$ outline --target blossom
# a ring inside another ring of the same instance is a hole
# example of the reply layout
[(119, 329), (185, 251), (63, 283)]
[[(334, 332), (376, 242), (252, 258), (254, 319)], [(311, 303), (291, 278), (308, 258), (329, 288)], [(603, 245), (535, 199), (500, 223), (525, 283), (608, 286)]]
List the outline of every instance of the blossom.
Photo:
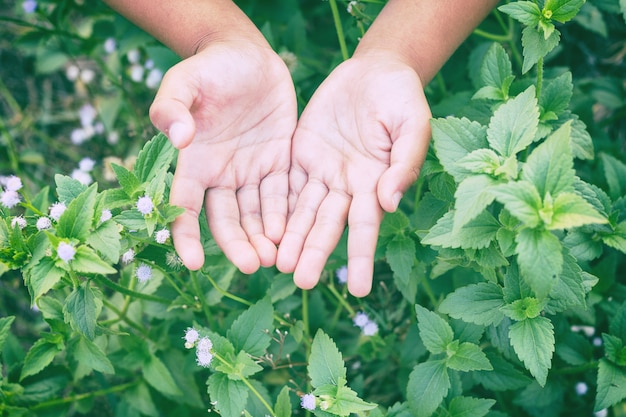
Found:
[(109, 54), (113, 53), (116, 49), (117, 46), (114, 38), (107, 38), (103, 44), (104, 50), (107, 54)]
[(348, 13), (352, 14), (353, 5), (354, 6), (356, 6), (358, 2), (354, 0), (348, 3), (347, 10)]
[(189, 348), (193, 347), (196, 342), (199, 338), (199, 334), (197, 330), (192, 327), (190, 327), (186, 329), (185, 334), (183, 338), (185, 339), (185, 347), (189, 349)]
[(362, 328), (370, 321), (368, 316), (367, 314), (363, 312), (358, 312), (355, 316), (353, 320), (355, 326)]
[(131, 49), (133, 50), (128, 51), (126, 56), (129, 62), (134, 64), (139, 62), (140, 58), (140, 54), (139, 50), (135, 49)]
[(348, 270), (346, 265), (343, 266), (336, 270), (336, 276), (338, 283), (342, 284), (346, 284), (348, 279)]
[(37, 8), (37, 1), (35, 0), (24, 0), (22, 4), (22, 7), (25, 13), (30, 14), (35, 12)]
[(107, 138), (107, 143), (111, 144), (109, 145), (114, 145), (118, 143), (119, 141), (119, 133), (116, 131), (112, 131), (108, 133)]
[(131, 248), (132, 249), (128, 249), (122, 256), (121, 259), (124, 264), (127, 264), (133, 261), (135, 256), (135, 251)]
[(154, 207), (153, 203), (149, 196), (145, 195), (147, 196), (140, 197), (137, 201), (136, 206), (139, 212), (144, 215), (148, 215), (149, 214), (153, 211)]
[(37, 219), (36, 225), (37, 229), (41, 231), (42, 230), (46, 230), (50, 228), (52, 224), (50, 218), (46, 217), (47, 216), (43, 216)]
[(12, 175), (6, 181), (6, 190), (11, 191), (19, 191), (23, 186), (21, 179), (19, 177)]
[(155, 241), (160, 244), (164, 244), (170, 237), (170, 232), (168, 229), (164, 228), (156, 232), (155, 237)]
[(70, 134), (70, 141), (75, 145), (79, 145), (88, 140), (89, 139), (88, 134), (85, 129), (81, 128), (77, 128), (72, 130)]
[(68, 262), (74, 259), (74, 256), (76, 252), (76, 249), (71, 245), (65, 242), (60, 242), (57, 248), (57, 253), (59, 258), (64, 261)]
[(211, 350), (213, 346), (212, 342), (207, 336), (200, 338), (197, 345), (197, 349), (203, 351), (207, 351), (207, 352)]
[(145, 83), (148, 88), (153, 89), (158, 87), (163, 77), (163, 73), (160, 69), (156, 68), (152, 68), (149, 72), (146, 78)]
[(213, 355), (208, 351), (201, 350), (197, 350), (196, 353), (196, 357), (197, 363), (199, 366), (206, 367), (204, 368), (209, 367), (210, 364), (213, 358)]
[(81, 171), (88, 172), (92, 171), (95, 165), (95, 161), (89, 157), (85, 157), (79, 161), (79, 168)]
[(584, 382), (580, 381), (582, 382), (578, 382), (575, 386), (575, 390), (578, 396), (584, 396), (588, 391), (588, 385)]
[(312, 394), (309, 393), (302, 396), (301, 397), (301, 407), (307, 410), (314, 410), (316, 407), (316, 397)]
[(92, 126), (95, 119), (97, 115), (97, 111), (92, 105), (88, 103), (84, 105), (79, 109), (79, 115), (81, 126), (85, 127)]
[(373, 321), (368, 321), (362, 328), (363, 335), (368, 336), (372, 336), (378, 333), (378, 325)]
[(73, 81), (77, 80), (80, 74), (80, 70), (78, 66), (71, 64), (73, 65), (69, 65), (66, 69), (66, 76), (69, 81)]
[(89, 173), (81, 170), (80, 169), (76, 169), (72, 171), (71, 177), (79, 182), (84, 185), (90, 185), (93, 181), (93, 179)]
[(130, 68), (130, 77), (132, 81), (138, 82), (142, 81), (145, 72), (144, 67), (138, 64), (133, 64)]
[(175, 252), (171, 251), (170, 251), (166, 253), (166, 263), (170, 268), (177, 269), (181, 267), (182, 266), (182, 262), (180, 258)]
[(11, 227), (13, 228), (17, 226), (20, 230), (27, 226), (27, 222), (25, 218), (22, 216), (17, 216), (13, 218), (11, 222)]
[(10, 209), (16, 206), (20, 202), (21, 198), (17, 191), (7, 190), (5, 191), (4, 191), (0, 197), (0, 204)]
[(112, 213), (111, 211), (107, 209), (103, 209), (101, 214), (100, 221), (102, 223), (103, 223), (112, 218)]
[(603, 409), (594, 413), (594, 417), (607, 417), (608, 413), (608, 411), (607, 409)]
[(136, 269), (135, 274), (139, 282), (144, 283), (151, 279), (152, 277), (152, 268), (148, 265), (144, 263), (141, 263)]
[(52, 204), (49, 209), (50, 217), (56, 221), (58, 221), (61, 216), (65, 211), (67, 209), (66, 205), (62, 202), (58, 202), (53, 204)]
[(87, 69), (82, 70), (80, 74), (80, 78), (83, 83), (88, 84), (92, 82), (95, 77), (95, 72), (91, 69), (87, 68)]

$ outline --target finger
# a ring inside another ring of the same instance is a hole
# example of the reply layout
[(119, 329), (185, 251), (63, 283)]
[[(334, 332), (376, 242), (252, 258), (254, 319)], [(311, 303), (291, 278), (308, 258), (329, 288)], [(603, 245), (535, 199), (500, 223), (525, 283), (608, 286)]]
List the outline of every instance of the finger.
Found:
[(186, 171), (182, 167), (176, 170), (170, 192), (170, 204), (185, 208), (185, 212), (176, 218), (171, 227), (173, 240), (175, 248), (184, 265), (191, 270), (197, 270), (201, 268), (204, 262), (204, 252), (203, 247), (200, 241), (200, 231), (198, 219), (204, 197), (204, 186), (192, 176), (188, 176)]
[(305, 240), (314, 223), (320, 205), (328, 193), (327, 187), (319, 181), (314, 181), (306, 184), (299, 195), (295, 205), (294, 211), (288, 221), (285, 233), (280, 243), (276, 263), (277, 268), (282, 272), (287, 273), (294, 271), (303, 248)]
[(316, 285), (329, 256), (337, 244), (344, 230), (351, 198), (343, 193), (331, 191), (320, 205), (314, 224), (306, 239), (305, 244), (294, 272), (294, 281), (299, 288), (310, 289)]
[(268, 267), (274, 265), (277, 251), (275, 244), (266, 237), (264, 233), (263, 222), (261, 211), (261, 205), (259, 189), (257, 184), (250, 184), (239, 189), (236, 194), (240, 213), (241, 226), (255, 250), (262, 266)]
[(166, 134), (174, 146), (180, 149), (184, 148), (190, 144), (194, 138), (196, 126), (190, 111), (197, 96), (198, 92), (193, 83), (189, 82), (185, 74), (173, 67), (164, 77), (149, 112), (151, 121), (158, 129)]
[(288, 220), (295, 210), (296, 204), (300, 195), (308, 181), (308, 176), (306, 172), (300, 166), (292, 165), (289, 174), (289, 184), (288, 207)]
[(281, 240), (284, 234), (287, 221), (288, 205), (287, 199), (288, 191), (288, 177), (287, 173), (278, 173), (269, 175), (262, 180), (260, 187), (260, 195), (263, 226), (265, 234), (274, 244), (278, 244)]
[(240, 216), (236, 194), (233, 189), (219, 188), (210, 188), (206, 194), (206, 209), (209, 226), (216, 242), (223, 251), (227, 258), (245, 274), (250, 274), (259, 269), (260, 261), (255, 250), (242, 227), (240, 221)]
[(382, 218), (382, 211), (375, 192), (354, 194), (348, 217), (348, 289), (351, 294), (358, 297), (366, 296), (371, 291), (373, 275), (373, 265), (379, 229)]

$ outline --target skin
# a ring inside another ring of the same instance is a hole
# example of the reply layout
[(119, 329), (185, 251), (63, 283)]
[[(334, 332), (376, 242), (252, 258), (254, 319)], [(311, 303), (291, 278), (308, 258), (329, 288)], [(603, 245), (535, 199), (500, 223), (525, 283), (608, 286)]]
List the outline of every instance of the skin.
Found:
[(252, 273), (262, 266), (275, 265), (283, 272), (293, 272), (296, 285), (308, 289), (317, 284), (327, 259), (348, 224), (348, 287), (353, 296), (365, 296), (371, 291), (375, 246), (383, 213), (395, 211), (403, 193), (417, 178), (429, 144), (431, 113), (422, 89), (460, 44), (496, 4), (495, 0), (390, 0), (360, 42), (352, 58), (335, 68), (314, 94), (296, 125), (297, 111), (294, 89), (288, 70), (247, 17), (229, 0), (184, 0), (177, 2), (146, 0), (108, 0), (108, 4), (165, 43), (185, 59), (166, 74), (150, 111), (151, 120), (180, 150), (170, 201), (187, 210), (173, 223), (172, 234), (177, 251), (187, 268), (199, 269), (204, 261), (197, 218), (203, 203), (214, 238), (229, 259), (244, 273)]

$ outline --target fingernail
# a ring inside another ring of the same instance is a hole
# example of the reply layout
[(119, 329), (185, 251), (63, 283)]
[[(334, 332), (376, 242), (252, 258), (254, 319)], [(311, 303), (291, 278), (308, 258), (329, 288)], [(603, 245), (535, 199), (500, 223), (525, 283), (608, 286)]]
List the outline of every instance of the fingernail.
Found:
[(402, 193), (400, 192), (396, 192), (392, 197), (392, 201), (394, 209), (394, 211), (398, 208), (400, 201), (402, 197)]
[(167, 135), (169, 139), (176, 148), (183, 142), (183, 137), (185, 133), (185, 125), (180, 122), (174, 122), (168, 129)]

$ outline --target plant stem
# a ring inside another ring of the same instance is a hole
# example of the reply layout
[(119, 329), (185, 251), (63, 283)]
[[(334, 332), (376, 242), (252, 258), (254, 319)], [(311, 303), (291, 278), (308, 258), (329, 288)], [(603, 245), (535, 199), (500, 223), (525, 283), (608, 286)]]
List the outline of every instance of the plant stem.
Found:
[(349, 55), (346, 43), (338, 8), (336, 0), (329, 0), (330, 5), (336, 31), (343, 60), (347, 60), (349, 57)]
[(249, 301), (230, 293), (227, 291), (221, 288), (209, 274), (205, 274), (205, 275), (214, 288), (221, 294), (225, 297), (238, 302), (245, 305), (250, 306), (254, 305), (253, 304), (253, 303)]
[(304, 327), (304, 332), (308, 339), (309, 337), (310, 339), (309, 317), (308, 291), (306, 290), (302, 290), (302, 319)]
[(169, 304), (170, 300), (160, 297), (142, 293), (134, 291), (118, 284), (103, 276), (96, 275), (94, 278), (95, 281), (108, 287), (122, 294), (133, 297), (137, 299), (142, 299), (147, 301), (151, 301), (163, 304)]
[(511, 33), (507, 33), (506, 35), (500, 35), (491, 33), (478, 28), (474, 29), (473, 34), (484, 38), (490, 40), (497, 42), (506, 42), (510, 41), (511, 37)]
[(332, 285), (328, 285), (329, 290), (346, 310), (352, 318), (356, 314), (354, 310), (344, 297), (338, 292), (334, 285), (330, 284)]
[(536, 91), (536, 95), (537, 99), (540, 99), (542, 91), (543, 81), (543, 75), (544, 59), (543, 57), (539, 58), (539, 59), (537, 63), (537, 78)]
[(200, 303), (205, 316), (208, 323), (211, 328), (216, 328), (216, 324), (211, 313), (208, 305), (206, 304), (204, 294), (203, 294), (197, 279), (197, 271), (191, 271), (190, 274), (191, 279), (194, 290), (199, 303)]
[(49, 400), (47, 401), (41, 402), (31, 407), (31, 410), (35, 410), (59, 405), (64, 404), (71, 403), (89, 398), (96, 397), (104, 396), (113, 393), (127, 390), (127, 389), (131, 388), (139, 383), (139, 380), (134, 382), (128, 383), (115, 386), (86, 393), (78, 394), (73, 396)]
[(127, 317), (115, 306), (110, 302), (104, 298), (103, 302), (104, 306), (105, 306), (119, 316), (119, 318), (127, 324), (146, 338), (150, 338), (144, 327), (136, 323), (132, 320)]

